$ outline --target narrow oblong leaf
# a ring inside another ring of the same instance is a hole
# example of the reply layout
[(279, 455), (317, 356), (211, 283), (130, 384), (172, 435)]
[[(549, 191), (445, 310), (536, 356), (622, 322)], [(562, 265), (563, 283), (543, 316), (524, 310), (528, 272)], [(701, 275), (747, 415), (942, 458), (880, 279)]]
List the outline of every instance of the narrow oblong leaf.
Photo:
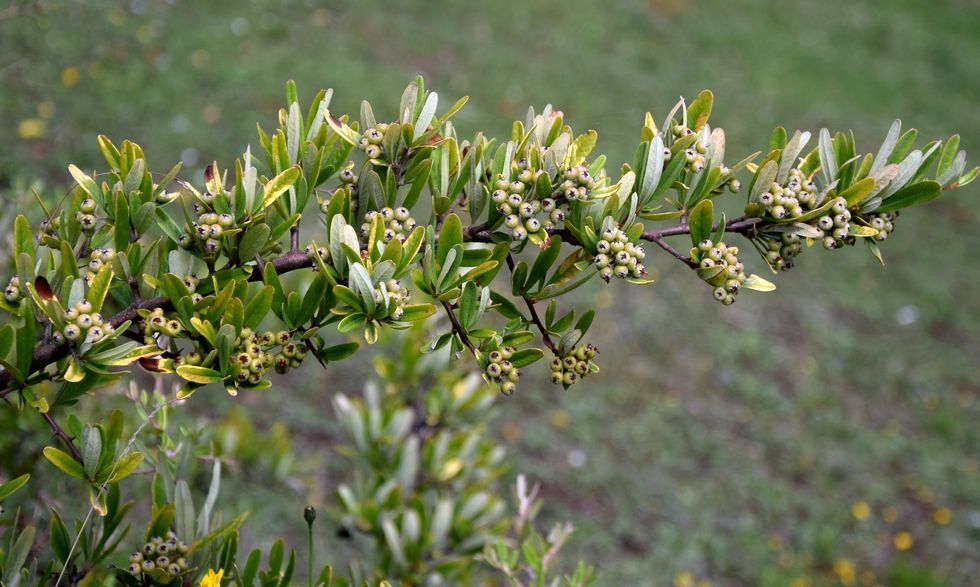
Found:
[(54, 447), (49, 447), (43, 448), (43, 454), (48, 461), (63, 472), (73, 477), (80, 479), (85, 479), (85, 473), (81, 465), (66, 453)]

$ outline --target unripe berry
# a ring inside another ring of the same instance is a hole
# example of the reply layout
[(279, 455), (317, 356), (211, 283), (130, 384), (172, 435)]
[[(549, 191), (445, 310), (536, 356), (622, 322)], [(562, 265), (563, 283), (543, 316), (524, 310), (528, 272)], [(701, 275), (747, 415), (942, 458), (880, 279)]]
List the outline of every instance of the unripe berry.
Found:
[(97, 205), (94, 199), (90, 198), (85, 198), (80, 202), (79, 207), (80, 211), (85, 214), (92, 214), (96, 209)]

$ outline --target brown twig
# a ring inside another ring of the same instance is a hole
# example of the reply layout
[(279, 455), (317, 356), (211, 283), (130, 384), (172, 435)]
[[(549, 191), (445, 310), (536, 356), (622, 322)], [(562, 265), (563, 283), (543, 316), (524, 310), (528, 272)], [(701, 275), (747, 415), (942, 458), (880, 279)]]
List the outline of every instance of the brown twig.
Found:
[(659, 237), (650, 239), (650, 241), (656, 244), (673, 256), (690, 267), (693, 268), (697, 268), (698, 264), (693, 261), (690, 257), (685, 256), (680, 252), (667, 243), (662, 238)]
[(84, 464), (83, 461), (82, 455), (74, 444), (73, 440), (57, 423), (50, 414), (46, 412), (40, 413), (56, 436), (62, 440), (62, 441), (68, 449), (72, 457), (80, 464)]
[[(139, 317), (138, 311), (142, 309), (151, 310), (156, 308), (171, 309), (172, 305), (169, 298), (160, 297), (142, 300), (132, 304), (107, 320), (115, 329), (126, 321), (135, 320)], [(48, 343), (40, 346), (34, 351), (30, 371), (32, 373), (43, 369), (68, 355), (69, 347), (63, 344)], [(304, 252), (298, 251), (290, 251), (275, 259), (270, 262), (279, 274), (310, 267), (312, 262)], [(0, 398), (20, 388), (16, 386), (11, 387), (12, 377), (11, 373), (6, 370), (0, 373)], [(261, 281), (263, 272), (254, 271), (249, 277), (249, 281)]]
[(441, 302), (449, 317), (453, 330), (464, 344), (474, 356), (478, 353), (472, 341), (469, 338), (465, 330), (460, 323), (454, 312), (452, 305), (446, 301)]

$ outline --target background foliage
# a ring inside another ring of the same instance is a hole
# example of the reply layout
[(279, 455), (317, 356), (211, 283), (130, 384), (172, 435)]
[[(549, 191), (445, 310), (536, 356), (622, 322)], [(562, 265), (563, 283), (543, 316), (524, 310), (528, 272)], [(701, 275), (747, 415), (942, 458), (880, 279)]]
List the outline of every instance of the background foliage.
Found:
[[(977, 248), (975, 185), (906, 215), (886, 250), (887, 271), (859, 250), (808, 256), (771, 296), (745, 295), (730, 309), (705, 300), (704, 286), (664, 260), (652, 265), (662, 282), (641, 290), (619, 291), (591, 332), (602, 350), (603, 373), (563, 394), (525, 381), (521, 393), (501, 403), (495, 430), (508, 445), (517, 470), (545, 481), (546, 520), (572, 518), (580, 529), (568, 549), (599, 564), (601, 583), (720, 584), (868, 582), (928, 584), (925, 568), (957, 585), (980, 569), (978, 415), (977, 329), (979, 274), (970, 268)], [(596, 126), (611, 161), (627, 160), (644, 110), (664, 111), (681, 95), (709, 86), (718, 98), (713, 120), (729, 131), (729, 152), (747, 153), (765, 142), (768, 127), (853, 126), (861, 144), (874, 144), (899, 113), (930, 137), (962, 131), (965, 150), (977, 151), (980, 10), (967, 2), (745, 3), (734, 12), (729, 2), (621, 2), (614, 11), (589, 3), (360, 3), (356, 6), (292, 2), (14, 4), (0, 14), (0, 124), (11, 141), (0, 155), (0, 180), (7, 218), (25, 192), (15, 187), (39, 179), (56, 189), (68, 184), (65, 161), (87, 168), (97, 164), (96, 131), (141, 142), (154, 162), (185, 161), (188, 176), (209, 160), (229, 161), (254, 134), (254, 120), (271, 127), (285, 78), (295, 78), (301, 88), (335, 87), (337, 109), (354, 112), (361, 96), (382, 108), (420, 70), (448, 102), (466, 93), (475, 97), (456, 119), (457, 127), (500, 133), (531, 104), (555, 103), (581, 128)], [(273, 396), (195, 398), (195, 411), (174, 416), (216, 430), (241, 472), (226, 480), (227, 507), (255, 511), (244, 532), (284, 533), (299, 547), (306, 531), (298, 513), (279, 509), (293, 503), (326, 504), (344, 466), (341, 458), (322, 459), (322, 444), (339, 442), (341, 432), (323, 426), (333, 392), (358, 393), (368, 365), (354, 360), (324, 372), (307, 366)], [(2, 422), (3, 470), (27, 470), (48, 433), (29, 422)], [(613, 297), (597, 283), (579, 294), (581, 300), (608, 307)], [(274, 440), (275, 455), (255, 449), (251, 429)], [(346, 540), (320, 544), (332, 559), (350, 551)], [(114, 405), (91, 403), (87, 420), (105, 417)]]

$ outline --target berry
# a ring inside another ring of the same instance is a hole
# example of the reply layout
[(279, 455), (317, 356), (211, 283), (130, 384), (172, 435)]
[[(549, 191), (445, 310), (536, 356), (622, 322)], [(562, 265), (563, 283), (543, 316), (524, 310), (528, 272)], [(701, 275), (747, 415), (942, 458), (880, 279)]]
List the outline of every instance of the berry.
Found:
[(95, 212), (97, 205), (94, 199), (90, 198), (85, 198), (80, 202), (79, 207), (80, 211), (85, 214), (91, 214)]

